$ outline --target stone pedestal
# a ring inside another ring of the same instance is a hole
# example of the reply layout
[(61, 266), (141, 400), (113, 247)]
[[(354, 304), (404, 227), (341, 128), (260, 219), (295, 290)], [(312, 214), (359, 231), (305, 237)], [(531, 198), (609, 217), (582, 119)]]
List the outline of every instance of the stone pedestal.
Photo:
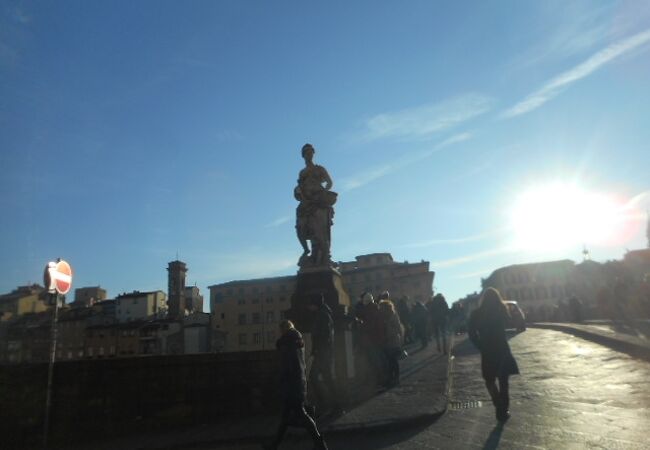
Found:
[(331, 309), (336, 329), (345, 326), (344, 319), (350, 304), (350, 299), (344, 288), (341, 274), (337, 270), (330, 268), (316, 269), (302, 270), (297, 274), (296, 288), (291, 298), (291, 308), (287, 313), (288, 318), (293, 322), (298, 330), (302, 332), (310, 332), (313, 321), (314, 313), (309, 310), (311, 295), (322, 293), (326, 303)]

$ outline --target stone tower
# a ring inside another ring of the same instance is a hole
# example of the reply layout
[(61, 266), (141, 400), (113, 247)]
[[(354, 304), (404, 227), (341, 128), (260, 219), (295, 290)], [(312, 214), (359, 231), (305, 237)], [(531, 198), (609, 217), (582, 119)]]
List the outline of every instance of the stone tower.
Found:
[(168, 263), (168, 317), (173, 319), (182, 318), (185, 314), (186, 305), (185, 298), (185, 283), (187, 268), (185, 263), (178, 260)]

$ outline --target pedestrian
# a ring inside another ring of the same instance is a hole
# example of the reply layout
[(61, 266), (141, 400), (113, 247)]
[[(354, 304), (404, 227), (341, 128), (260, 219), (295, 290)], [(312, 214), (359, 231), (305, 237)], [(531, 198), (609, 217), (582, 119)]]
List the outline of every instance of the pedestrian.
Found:
[(411, 317), (414, 330), (416, 338), (420, 340), (421, 344), (421, 348), (425, 348), (428, 344), (429, 340), (428, 329), (428, 318), (429, 314), (425, 306), (420, 301), (416, 301), (416, 302), (411, 312)]
[(320, 450), (327, 450), (327, 446), (314, 421), (308, 414), (305, 408), (306, 388), (306, 381), (304, 351), (304, 342), (301, 334), (289, 320), (282, 320), (279, 325), (281, 336), (276, 343), (280, 358), (280, 392), (283, 405), (281, 420), (275, 437), (272, 443), (262, 446), (266, 450), (276, 450), (282, 441), (289, 425), (298, 425), (308, 430), (314, 443), (314, 448)]
[(399, 384), (400, 371), (399, 366), (399, 361), (402, 351), (404, 329), (396, 312), (393, 303), (388, 300), (382, 300), (379, 304), (380, 313), (381, 313), (385, 328), (385, 339), (383, 349), (388, 365), (388, 374), (387, 387), (392, 387)]
[[(520, 374), (516, 361), (511, 352), (506, 336), (505, 330), (509, 317), (507, 308), (498, 290), (490, 287), (483, 292), (480, 302), (480, 306), (471, 314), (468, 332), (470, 340), (481, 351), (481, 369), (485, 384), (495, 407), (497, 420), (504, 423), (510, 416), (509, 405), (509, 375)], [(499, 382), (498, 389), (495, 382), (497, 378)]]
[(397, 312), (399, 316), (400, 321), (404, 328), (404, 344), (411, 344), (413, 341), (412, 336), (411, 313), (410, 308), (407, 302), (408, 298), (406, 296), (401, 298), (398, 302), (397, 307)]
[[(435, 337), (438, 351), (447, 354), (447, 327), (449, 311), (449, 308), (445, 298), (442, 294), (438, 293), (432, 299), (430, 311), (433, 334)], [(442, 348), (441, 345), (441, 339), (442, 341)]]
[(315, 315), (311, 332), (312, 346), (311, 355), (313, 359), (309, 376), (308, 385), (311, 391), (314, 392), (316, 411), (326, 411), (329, 407), (334, 411), (340, 409), (338, 405), (338, 396), (332, 375), (333, 361), (334, 324), (331, 310), (325, 302), (322, 292), (312, 296), (309, 308)]
[(383, 321), (379, 311), (379, 307), (371, 293), (365, 292), (362, 296), (362, 302), (363, 306), (358, 313), (361, 320), (361, 334), (360, 338), (362, 351), (366, 359), (368, 372), (366, 377), (368, 387), (373, 390), (384, 384), (387, 377), (387, 373), (385, 357), (383, 352), (384, 336), (385, 331)]

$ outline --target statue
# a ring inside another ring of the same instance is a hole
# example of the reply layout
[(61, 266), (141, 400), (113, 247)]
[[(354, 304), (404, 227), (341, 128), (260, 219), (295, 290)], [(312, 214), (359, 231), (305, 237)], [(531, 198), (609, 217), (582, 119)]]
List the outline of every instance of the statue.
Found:
[[(301, 269), (313, 267), (332, 267), (330, 251), (330, 231), (333, 220), (334, 211), (333, 207), (337, 198), (337, 193), (330, 191), (333, 183), (326, 169), (313, 163), (313, 158), (315, 151), (311, 144), (305, 144), (302, 148), (302, 156), (305, 161), (305, 168), (300, 171), (298, 184), (294, 190), (294, 197), (300, 202), (296, 211), (296, 226), (297, 236), (303, 249), (303, 253), (298, 263)], [(311, 249), (306, 242), (310, 241)]]

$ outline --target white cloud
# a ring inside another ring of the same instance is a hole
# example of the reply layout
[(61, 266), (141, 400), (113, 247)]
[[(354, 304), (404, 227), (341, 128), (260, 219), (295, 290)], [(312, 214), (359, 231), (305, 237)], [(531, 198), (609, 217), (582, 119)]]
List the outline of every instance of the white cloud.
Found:
[(452, 136), (424, 151), (401, 158), (397, 160), (373, 167), (363, 171), (351, 177), (346, 178), (342, 180), (343, 191), (347, 191), (358, 188), (407, 166), (420, 161), (426, 158), (448, 146), (471, 139), (472, 134), (468, 132), (464, 132)]
[(475, 253), (459, 257), (451, 258), (449, 259), (431, 262), (430, 266), (435, 270), (440, 268), (456, 266), (488, 257), (507, 253), (511, 253), (515, 251), (512, 247), (501, 247), (485, 251)]
[(265, 225), (265, 229), (266, 228), (276, 227), (284, 224), (290, 221), (291, 220), (291, 216), (287, 215), (288, 216), (283, 216), (278, 218), (271, 222)]
[(557, 95), (565, 88), (577, 81), (588, 76), (592, 73), (613, 60), (638, 48), (650, 42), (650, 30), (646, 30), (609, 46), (601, 50), (582, 63), (552, 79), (541, 88), (527, 96), (526, 98), (501, 114), (501, 118), (511, 118), (531, 111), (539, 107)]
[(476, 94), (466, 94), (438, 103), (411, 108), (398, 111), (379, 114), (367, 120), (361, 137), (365, 140), (392, 139), (408, 140), (429, 138), (435, 134), (451, 128), (488, 111), (493, 104), (493, 100), (487, 96)]
[(459, 244), (478, 241), (493, 237), (502, 231), (492, 231), (484, 233), (463, 237), (458, 238), (442, 239), (434, 239), (418, 242), (403, 245), (401, 248), (419, 248), (432, 246), (439, 245), (444, 245)]

